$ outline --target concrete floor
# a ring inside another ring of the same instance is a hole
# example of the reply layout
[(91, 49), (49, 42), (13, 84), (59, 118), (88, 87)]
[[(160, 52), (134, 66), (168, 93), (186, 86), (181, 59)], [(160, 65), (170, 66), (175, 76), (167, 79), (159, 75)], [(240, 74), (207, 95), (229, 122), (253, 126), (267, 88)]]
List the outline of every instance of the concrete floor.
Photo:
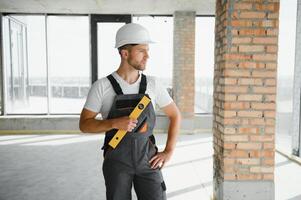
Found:
[[(72, 135), (22, 135), (0, 136), (0, 200), (94, 200), (105, 200), (105, 190), (101, 167), (102, 165), (102, 152), (100, 148), (103, 141), (103, 135)], [(198, 134), (194, 135), (181, 135), (174, 155), (172, 159), (163, 170), (163, 173), (167, 187), (167, 195), (169, 200), (209, 200), (212, 194), (212, 176), (213, 172), (212, 165), (212, 138), (211, 134)], [(277, 200), (296, 200), (301, 199), (301, 166), (296, 164), (277, 153), (276, 155), (275, 188)], [(166, 138), (166, 134), (157, 134), (156, 137), (158, 142), (159, 148), (162, 148)], [(133, 193), (133, 199), (136, 199), (134, 192)]]

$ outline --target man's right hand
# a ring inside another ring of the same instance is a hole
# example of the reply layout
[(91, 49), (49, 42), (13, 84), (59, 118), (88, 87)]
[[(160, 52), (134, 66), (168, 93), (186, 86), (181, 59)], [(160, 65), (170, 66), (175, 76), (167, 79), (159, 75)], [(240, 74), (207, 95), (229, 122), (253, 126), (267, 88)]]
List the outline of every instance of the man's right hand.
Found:
[(124, 117), (123, 117), (111, 119), (112, 121), (112, 128), (123, 130), (125, 130), (129, 132), (130, 132), (137, 126), (138, 120), (129, 118), (130, 117), (126, 116)]

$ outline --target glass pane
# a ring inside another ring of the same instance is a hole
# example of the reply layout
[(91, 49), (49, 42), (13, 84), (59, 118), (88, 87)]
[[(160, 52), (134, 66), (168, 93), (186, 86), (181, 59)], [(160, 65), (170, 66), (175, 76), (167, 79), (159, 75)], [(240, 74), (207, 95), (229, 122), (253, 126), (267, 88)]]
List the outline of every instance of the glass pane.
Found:
[(290, 154), (292, 150), (292, 146), (291, 144), (292, 140), (291, 135), (292, 109), (293, 89), (295, 50), (296, 26), (296, 14), (297, 4), (295, 0), (293, 1), (282, 1), (280, 6), (279, 33), (278, 55), (277, 82), (277, 98), (276, 133), (276, 147)]
[(173, 60), (173, 17), (162, 17), (140, 16), (133, 16), (133, 22), (140, 24), (148, 29), (151, 37), (156, 43), (148, 45), (150, 49), (149, 54), (150, 58), (149, 59), (146, 67), (145, 74), (155, 76), (160, 79), (164, 86), (170, 89), (172, 88)]
[(50, 16), (47, 18), (48, 32), (48, 60), (50, 84), (50, 113), (80, 114), (80, 113), (86, 98), (88, 90), (90, 86), (90, 65), (89, 58), (90, 60), (89, 49), (89, 21), (87, 16)]
[(2, 25), (3, 31), (2, 30), (3, 38), (3, 62), (4, 68), (3, 66), (4, 74), (5, 74), (3, 78), (4, 78), (5, 87), (4, 88), (4, 94), (5, 102), (7, 102), (5, 106), (6, 110), (7, 111), (11, 110), (11, 107), (10, 102), (12, 102), (12, 98), (11, 79), (11, 59), (10, 54), (11, 56), (10, 49), (10, 21), (8, 17), (3, 17)]
[(195, 42), (196, 40), (195, 51), (195, 109), (195, 113), (212, 113), (213, 103), (213, 85), (214, 63), (214, 37), (215, 17), (196, 17), (196, 35)]
[(110, 74), (114, 71), (118, 69), (120, 62), (120, 57), (118, 52), (116, 48), (114, 48), (115, 46), (115, 35), (118, 29), (126, 23), (114, 23), (100, 22), (98, 23), (97, 24), (97, 37), (98, 41), (97, 45), (98, 63), (98, 78), (100, 78), (106, 76)]
[(47, 94), (45, 52), (45, 21), (43, 16), (32, 16), (12, 15), (8, 17), (4, 17), (3, 32), (4, 38), (4, 55), (5, 77), (6, 89), (5, 87), (6, 105), (6, 110), (8, 114), (22, 114), (45, 113), (47, 112)]

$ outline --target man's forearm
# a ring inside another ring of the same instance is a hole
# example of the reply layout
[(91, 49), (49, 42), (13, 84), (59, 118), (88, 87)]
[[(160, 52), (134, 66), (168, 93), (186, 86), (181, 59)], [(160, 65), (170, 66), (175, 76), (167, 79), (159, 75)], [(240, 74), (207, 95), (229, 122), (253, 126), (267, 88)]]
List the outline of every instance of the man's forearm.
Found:
[(104, 120), (91, 119), (87, 119), (80, 123), (80, 130), (85, 133), (100, 133), (105, 132), (113, 128), (113, 121), (112, 119)]
[(113, 118), (114, 119), (99, 120), (94, 119), (96, 118), (81, 119), (80, 122), (80, 130), (85, 133), (98, 133), (105, 132), (112, 129), (116, 129), (125, 130), (129, 132), (130, 132), (137, 126), (137, 122), (139, 122), (135, 119), (132, 119), (127, 116), (123, 116), (125, 117)]
[(170, 118), (170, 121), (168, 131), (168, 136), (166, 146), (164, 150), (165, 151), (172, 153), (174, 151), (176, 144), (177, 138), (179, 131), (181, 120), (181, 119), (180, 115)]

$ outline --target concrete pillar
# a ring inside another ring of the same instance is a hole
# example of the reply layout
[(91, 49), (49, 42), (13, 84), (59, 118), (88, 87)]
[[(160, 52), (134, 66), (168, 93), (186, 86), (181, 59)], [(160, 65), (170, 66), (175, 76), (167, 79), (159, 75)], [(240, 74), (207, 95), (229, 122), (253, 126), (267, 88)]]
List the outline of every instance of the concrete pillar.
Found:
[[(194, 85), (195, 83), (194, 79), (195, 51), (195, 12), (189, 11), (176, 11), (174, 14), (174, 51), (173, 84), (173, 97), (183, 116), (184, 120), (187, 118), (192, 118), (194, 115)], [(188, 126), (193, 130), (193, 126), (187, 125)]]
[(216, 0), (215, 52), (214, 91), (213, 125), (214, 147), (214, 198), (221, 200), (227, 199), (236, 200), (274, 200), (274, 180), (275, 128), (275, 112), (277, 69), (278, 36), (279, 16), (279, 0), (264, 0), (248, 1), (226, 0)]
[(293, 110), (292, 131), (292, 142), (293, 154), (301, 157), (301, 136), (300, 138), (301, 131), (300, 129), (301, 125), (301, 121), (300, 117), (301, 113), (301, 105), (300, 101), (301, 97), (301, 0), (297, 0), (297, 21), (296, 32), (295, 53), (295, 60), (294, 77), (294, 81), (293, 102)]

